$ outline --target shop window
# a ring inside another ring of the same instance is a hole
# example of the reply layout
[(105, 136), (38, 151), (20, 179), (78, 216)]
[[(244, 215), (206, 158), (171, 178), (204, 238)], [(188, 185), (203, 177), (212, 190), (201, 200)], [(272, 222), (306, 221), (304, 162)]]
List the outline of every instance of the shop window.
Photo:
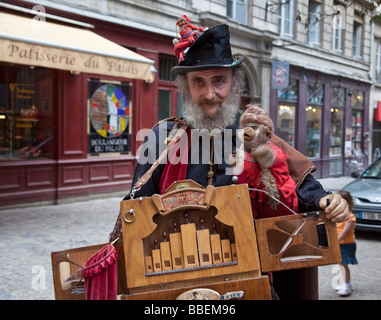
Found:
[(345, 89), (341, 87), (332, 87), (331, 90), (331, 106), (340, 107), (344, 107), (345, 105)]
[(308, 106), (306, 109), (307, 131), (306, 148), (307, 152), (307, 156), (312, 158), (315, 157), (320, 157), (320, 152), (321, 130), (321, 116), (322, 112), (320, 107)]
[(320, 83), (314, 82), (308, 82), (307, 101), (306, 113), (307, 127), (307, 133), (306, 148), (308, 157), (320, 157), (320, 148), (321, 126), (321, 112), (324, 101), (324, 85)]
[(343, 141), (344, 133), (343, 131), (344, 113), (346, 101), (346, 90), (342, 87), (335, 86), (331, 88), (331, 98), (330, 111), (331, 115), (330, 126), (329, 149), (329, 156), (342, 156), (343, 146)]
[(364, 108), (364, 93), (358, 90), (353, 90), (352, 95), (352, 109), (363, 110)]
[(324, 85), (319, 83), (309, 82), (308, 84), (307, 99), (307, 103), (309, 104), (322, 105), (324, 104)]
[(278, 24), (278, 32), (281, 34), (290, 35), (288, 36), (293, 36), (293, 24), (294, 16), (293, 18), (294, 12), (294, 1), (292, 0), (284, 1), (286, 0), (280, 0), (279, 3)]
[(288, 88), (283, 89), (278, 91), (278, 99), (279, 103), (277, 113), (277, 135), (294, 147), (295, 145), (295, 129), (296, 109), (296, 105), (298, 98), (298, 81), (294, 79), (290, 79)]
[(290, 78), (289, 85), (287, 88), (280, 90), (278, 90), (278, 100), (281, 101), (293, 102), (297, 102), (298, 98), (298, 91), (299, 93), (298, 86), (298, 81)]
[(296, 107), (291, 105), (286, 105), (281, 104), (278, 105), (277, 126), (277, 135), (292, 146), (294, 147), (295, 143), (295, 113)]
[(351, 122), (352, 132), (352, 154), (358, 158), (362, 157), (364, 153), (362, 149), (363, 145), (363, 122), (364, 100), (364, 92), (357, 90), (352, 90), (352, 98), (351, 102), (352, 110)]
[(227, 0), (227, 16), (232, 19), (242, 23), (246, 23), (246, 7), (245, 0)]
[(330, 109), (331, 115), (330, 129), (329, 152), (329, 156), (342, 156), (343, 126), (344, 112), (342, 109), (334, 108), (333, 107)]
[(88, 127), (88, 140), (89, 144), (88, 149), (89, 154), (94, 155), (105, 153), (129, 153), (131, 146), (130, 140), (131, 136), (131, 116), (132, 112), (131, 97), (131, 83), (123, 82), (112, 82), (95, 79), (89, 79)]
[(53, 100), (53, 71), (50, 69), (25, 66), (20, 67), (5, 65), (0, 65), (0, 161), (9, 160), (28, 160), (50, 158), (54, 157), (54, 143), (53, 139), (54, 125), (54, 114), (55, 112)]

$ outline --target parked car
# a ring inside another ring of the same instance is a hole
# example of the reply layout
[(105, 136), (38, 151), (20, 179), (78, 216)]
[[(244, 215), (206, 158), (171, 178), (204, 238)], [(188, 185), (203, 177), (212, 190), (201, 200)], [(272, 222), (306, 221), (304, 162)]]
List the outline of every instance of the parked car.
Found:
[(381, 231), (381, 157), (376, 160), (360, 175), (357, 174), (351, 175), (357, 179), (353, 181), (345, 186), (344, 189), (350, 192), (354, 199), (354, 206), (353, 213), (356, 217), (357, 220), (356, 225), (356, 229), (361, 230), (368, 230)]

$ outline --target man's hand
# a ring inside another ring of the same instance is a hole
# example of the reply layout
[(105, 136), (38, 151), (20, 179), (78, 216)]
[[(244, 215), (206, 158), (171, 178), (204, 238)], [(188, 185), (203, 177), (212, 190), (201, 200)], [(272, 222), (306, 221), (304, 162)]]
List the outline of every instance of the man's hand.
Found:
[[(324, 210), (327, 219), (330, 220), (335, 223), (345, 221), (349, 219), (349, 208), (347, 203), (345, 199), (344, 199), (338, 194), (330, 194), (320, 199), (319, 203), (320, 207)], [(329, 199), (329, 205), (327, 208), (327, 199)]]

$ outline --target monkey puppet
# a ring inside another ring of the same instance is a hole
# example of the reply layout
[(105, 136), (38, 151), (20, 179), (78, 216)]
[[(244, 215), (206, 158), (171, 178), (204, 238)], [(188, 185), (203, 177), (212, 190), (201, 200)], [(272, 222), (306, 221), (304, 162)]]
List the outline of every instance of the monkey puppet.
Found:
[[(254, 105), (248, 105), (246, 110), (242, 115), (240, 119), (240, 132), (239, 137), (243, 142), (244, 150), (241, 150), (241, 156), (236, 156), (237, 164), (243, 160), (243, 170), (242, 175), (250, 189), (259, 189), (255, 190), (250, 190), (251, 203), (254, 218), (264, 218), (292, 214), (283, 204), (292, 209), (293, 211), (298, 212), (298, 203), (296, 191), (296, 183), (290, 176), (286, 160), (288, 156), (281, 148), (270, 142), (274, 127), (272, 121), (264, 110), (258, 106)], [(263, 190), (269, 194), (265, 193), (257, 190)]]

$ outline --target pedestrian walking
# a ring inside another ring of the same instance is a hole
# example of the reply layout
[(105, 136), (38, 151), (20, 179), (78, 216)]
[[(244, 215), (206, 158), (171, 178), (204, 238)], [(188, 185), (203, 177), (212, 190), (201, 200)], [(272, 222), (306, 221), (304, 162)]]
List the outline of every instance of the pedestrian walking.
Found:
[(342, 278), (343, 282), (337, 289), (337, 294), (341, 296), (349, 296), (353, 291), (353, 286), (351, 282), (351, 277), (350, 270), (348, 265), (350, 264), (354, 265), (358, 264), (356, 257), (355, 227), (356, 219), (352, 212), (354, 204), (353, 198), (349, 192), (345, 190), (339, 190), (337, 193), (341, 195), (347, 202), (350, 210), (350, 219), (344, 222), (337, 223), (337, 229), (340, 248), (342, 259), (341, 263), (339, 265)]

